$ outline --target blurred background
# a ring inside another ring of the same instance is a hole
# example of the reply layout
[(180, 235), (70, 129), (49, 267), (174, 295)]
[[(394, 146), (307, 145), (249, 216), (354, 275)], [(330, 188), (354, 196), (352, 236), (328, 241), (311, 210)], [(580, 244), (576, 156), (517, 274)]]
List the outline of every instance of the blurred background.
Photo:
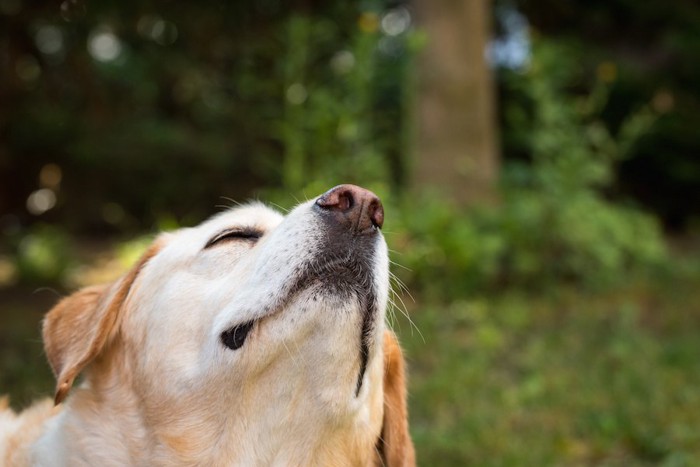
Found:
[(38, 322), (61, 295), (81, 286), (113, 279), (132, 263), (156, 231), (194, 225), (237, 201), (257, 198), (286, 209), (339, 183), (355, 183), (372, 189), (384, 199), (387, 214), (385, 228), (397, 278), (390, 320), (403, 342), (409, 363), (411, 427), (421, 465), (532, 465), (700, 466), (700, 133), (700, 5), (695, 1), (568, 0), (294, 1), (265, 0), (228, 2), (0, 0), (0, 392), (9, 394), (16, 409), (52, 391), (53, 381), (42, 352)]

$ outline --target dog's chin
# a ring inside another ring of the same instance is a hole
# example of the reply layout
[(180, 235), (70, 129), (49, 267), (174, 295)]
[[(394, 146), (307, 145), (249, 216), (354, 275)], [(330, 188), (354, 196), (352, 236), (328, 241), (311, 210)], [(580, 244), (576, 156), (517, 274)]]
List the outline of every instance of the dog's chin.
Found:
[(285, 298), (278, 301), (275, 307), (262, 316), (240, 322), (223, 331), (220, 336), (221, 342), (231, 350), (237, 350), (243, 347), (252, 331), (261, 321), (274, 319), (278, 316), (301, 312), (310, 308), (321, 307), (325, 309), (349, 309), (362, 315), (363, 323), (367, 320), (371, 321), (377, 313), (374, 287), (368, 274), (361, 274), (357, 267), (336, 264), (329, 268), (325, 268), (312, 275), (308, 274), (299, 277)]
[(220, 336), (221, 342), (233, 352), (249, 345), (255, 345), (250, 340), (255, 338), (254, 329), (268, 321), (288, 318), (290, 314), (308, 313), (315, 309), (325, 313), (331, 310), (326, 319), (334, 321), (334, 313), (359, 313), (359, 325), (352, 331), (357, 337), (357, 357), (360, 361), (356, 380), (355, 395), (360, 393), (372, 350), (375, 346), (373, 340), (380, 310), (377, 287), (369, 266), (370, 261), (355, 260), (351, 261), (330, 261), (320, 264), (311, 264), (302, 269), (285, 294), (277, 299), (274, 307), (269, 308), (268, 312), (258, 317), (240, 322), (222, 332)]
[(308, 277), (302, 277), (297, 287), (311, 297), (313, 303), (324, 303), (326, 307), (342, 309), (348, 309), (360, 314), (360, 327), (357, 331), (360, 363), (355, 390), (355, 395), (359, 394), (367, 367), (371, 351), (374, 346), (372, 338), (379, 314), (378, 292), (374, 279), (366, 262), (358, 261), (350, 262), (330, 262), (323, 266), (314, 268), (314, 274)]

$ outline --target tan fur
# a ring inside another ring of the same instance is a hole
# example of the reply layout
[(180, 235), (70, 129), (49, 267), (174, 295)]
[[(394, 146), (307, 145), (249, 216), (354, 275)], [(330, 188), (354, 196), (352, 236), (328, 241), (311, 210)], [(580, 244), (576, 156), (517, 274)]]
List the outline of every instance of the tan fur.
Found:
[(5, 407), (0, 407), (0, 426), (12, 426), (12, 430), (6, 438), (2, 439), (2, 430), (0, 433), (0, 465), (7, 467), (19, 467), (29, 465), (30, 461), (26, 447), (38, 438), (46, 421), (60, 411), (48, 398), (33, 405), (17, 416), (7, 405), (8, 401), (6, 397), (1, 402), (6, 403)]
[(121, 279), (109, 287), (104, 285), (87, 287), (61, 300), (47, 315), (43, 324), (43, 336), (46, 355), (57, 379), (57, 385), (54, 399), (56, 404), (62, 402), (80, 371), (90, 362), (96, 358), (111, 339), (118, 322), (123, 303), (141, 267), (158, 252), (159, 246), (155, 244), (149, 248), (135, 267)]
[[(237, 465), (414, 466), (415, 456), (408, 429), (403, 358), (394, 334), (377, 327), (376, 357), (370, 360), (361, 394), (342, 401), (336, 400), (338, 388), (348, 388), (353, 395), (358, 366), (346, 357), (337, 361), (347, 372), (338, 374), (334, 364), (320, 368), (309, 361), (309, 357), (337, 359), (334, 346), (348, 345), (344, 329), (359, 329), (355, 322), (323, 324), (328, 336), (303, 337), (259, 358), (271, 359), (261, 367), (249, 363), (238, 368), (252, 372), (244, 378), (229, 381), (228, 358), (245, 358), (246, 351), (211, 350), (206, 374), (199, 375), (197, 342), (210, 334), (212, 307), (194, 308), (203, 293), (189, 282), (172, 284), (171, 278), (205, 275), (219, 263), (225, 267), (246, 252), (234, 243), (207, 254), (201, 269), (189, 255), (189, 242), (158, 259), (169, 243), (159, 239), (125, 276), (111, 284), (87, 287), (60, 301), (46, 316), (43, 328), (46, 355), (57, 378), (54, 407), (48, 399), (17, 415), (8, 408), (7, 398), (0, 398), (0, 464), (7, 467), (61, 465), (75, 467), (94, 465), (204, 465), (208, 467)], [(262, 345), (285, 332), (292, 332), (305, 317), (300, 307), (298, 316), (265, 317), (250, 338)], [(168, 313), (170, 305), (179, 311), (170, 321), (152, 320), (152, 313)], [(317, 321), (306, 322), (304, 333), (318, 332)], [(68, 395), (78, 374), (84, 373), (84, 382)], [(271, 438), (282, 440), (279, 449), (267, 451)], [(211, 232), (194, 241), (198, 252)], [(352, 319), (353, 314), (340, 311), (334, 319)], [(217, 281), (217, 273), (200, 282), (207, 285)], [(284, 375), (302, 378), (289, 385)], [(274, 432), (283, 422), (289, 431)], [(175, 360), (166, 358), (173, 351), (180, 352)], [(321, 422), (316, 430), (309, 420)], [(325, 312), (315, 319), (328, 319)]]
[(381, 451), (386, 465), (393, 467), (409, 467), (415, 465), (415, 453), (408, 429), (408, 419), (406, 399), (406, 387), (403, 355), (395, 335), (387, 330), (384, 337), (384, 416), (381, 440)]

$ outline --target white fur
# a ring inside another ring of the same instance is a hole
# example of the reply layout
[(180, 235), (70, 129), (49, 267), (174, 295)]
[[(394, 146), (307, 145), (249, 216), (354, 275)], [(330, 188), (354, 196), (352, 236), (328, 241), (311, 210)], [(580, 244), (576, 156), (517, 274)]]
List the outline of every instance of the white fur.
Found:
[[(355, 394), (359, 364), (361, 317), (357, 298), (342, 298), (324, 293), (323, 284), (313, 282), (290, 298), (287, 293), (299, 266), (326, 253), (319, 247), (328, 233), (310, 201), (285, 216), (256, 203), (227, 211), (194, 228), (187, 228), (160, 236), (162, 249), (142, 267), (125, 301), (118, 344), (123, 355), (99, 370), (87, 369), (84, 384), (73, 389), (61, 414), (51, 419), (31, 451), (33, 465), (50, 467), (70, 466), (177, 465), (369, 465), (382, 422), (382, 352), (378, 345), (371, 346), (368, 366), (359, 394)], [(378, 304), (372, 342), (381, 342), (388, 291), (388, 257), (382, 235), (377, 233), (372, 276)], [(204, 250), (204, 245), (219, 232), (230, 227), (255, 227), (265, 234), (256, 244), (245, 240), (226, 241)], [(252, 319), (261, 319), (240, 349), (232, 350), (221, 344), (220, 335), (225, 330)]]

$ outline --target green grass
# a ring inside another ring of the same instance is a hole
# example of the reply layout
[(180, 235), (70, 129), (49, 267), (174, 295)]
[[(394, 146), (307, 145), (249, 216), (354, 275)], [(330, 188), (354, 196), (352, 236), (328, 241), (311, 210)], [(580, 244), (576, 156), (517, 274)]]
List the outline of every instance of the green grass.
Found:
[(603, 466), (700, 465), (700, 297), (700, 279), (686, 279), (683, 283), (638, 284), (614, 292), (596, 293), (567, 290), (545, 297), (513, 292), (497, 297), (459, 301), (448, 304), (420, 302), (411, 306), (410, 313), (422, 337), (402, 319), (396, 323), (410, 363), (410, 400), (412, 431), (421, 465), (538, 466), (598, 465)]

